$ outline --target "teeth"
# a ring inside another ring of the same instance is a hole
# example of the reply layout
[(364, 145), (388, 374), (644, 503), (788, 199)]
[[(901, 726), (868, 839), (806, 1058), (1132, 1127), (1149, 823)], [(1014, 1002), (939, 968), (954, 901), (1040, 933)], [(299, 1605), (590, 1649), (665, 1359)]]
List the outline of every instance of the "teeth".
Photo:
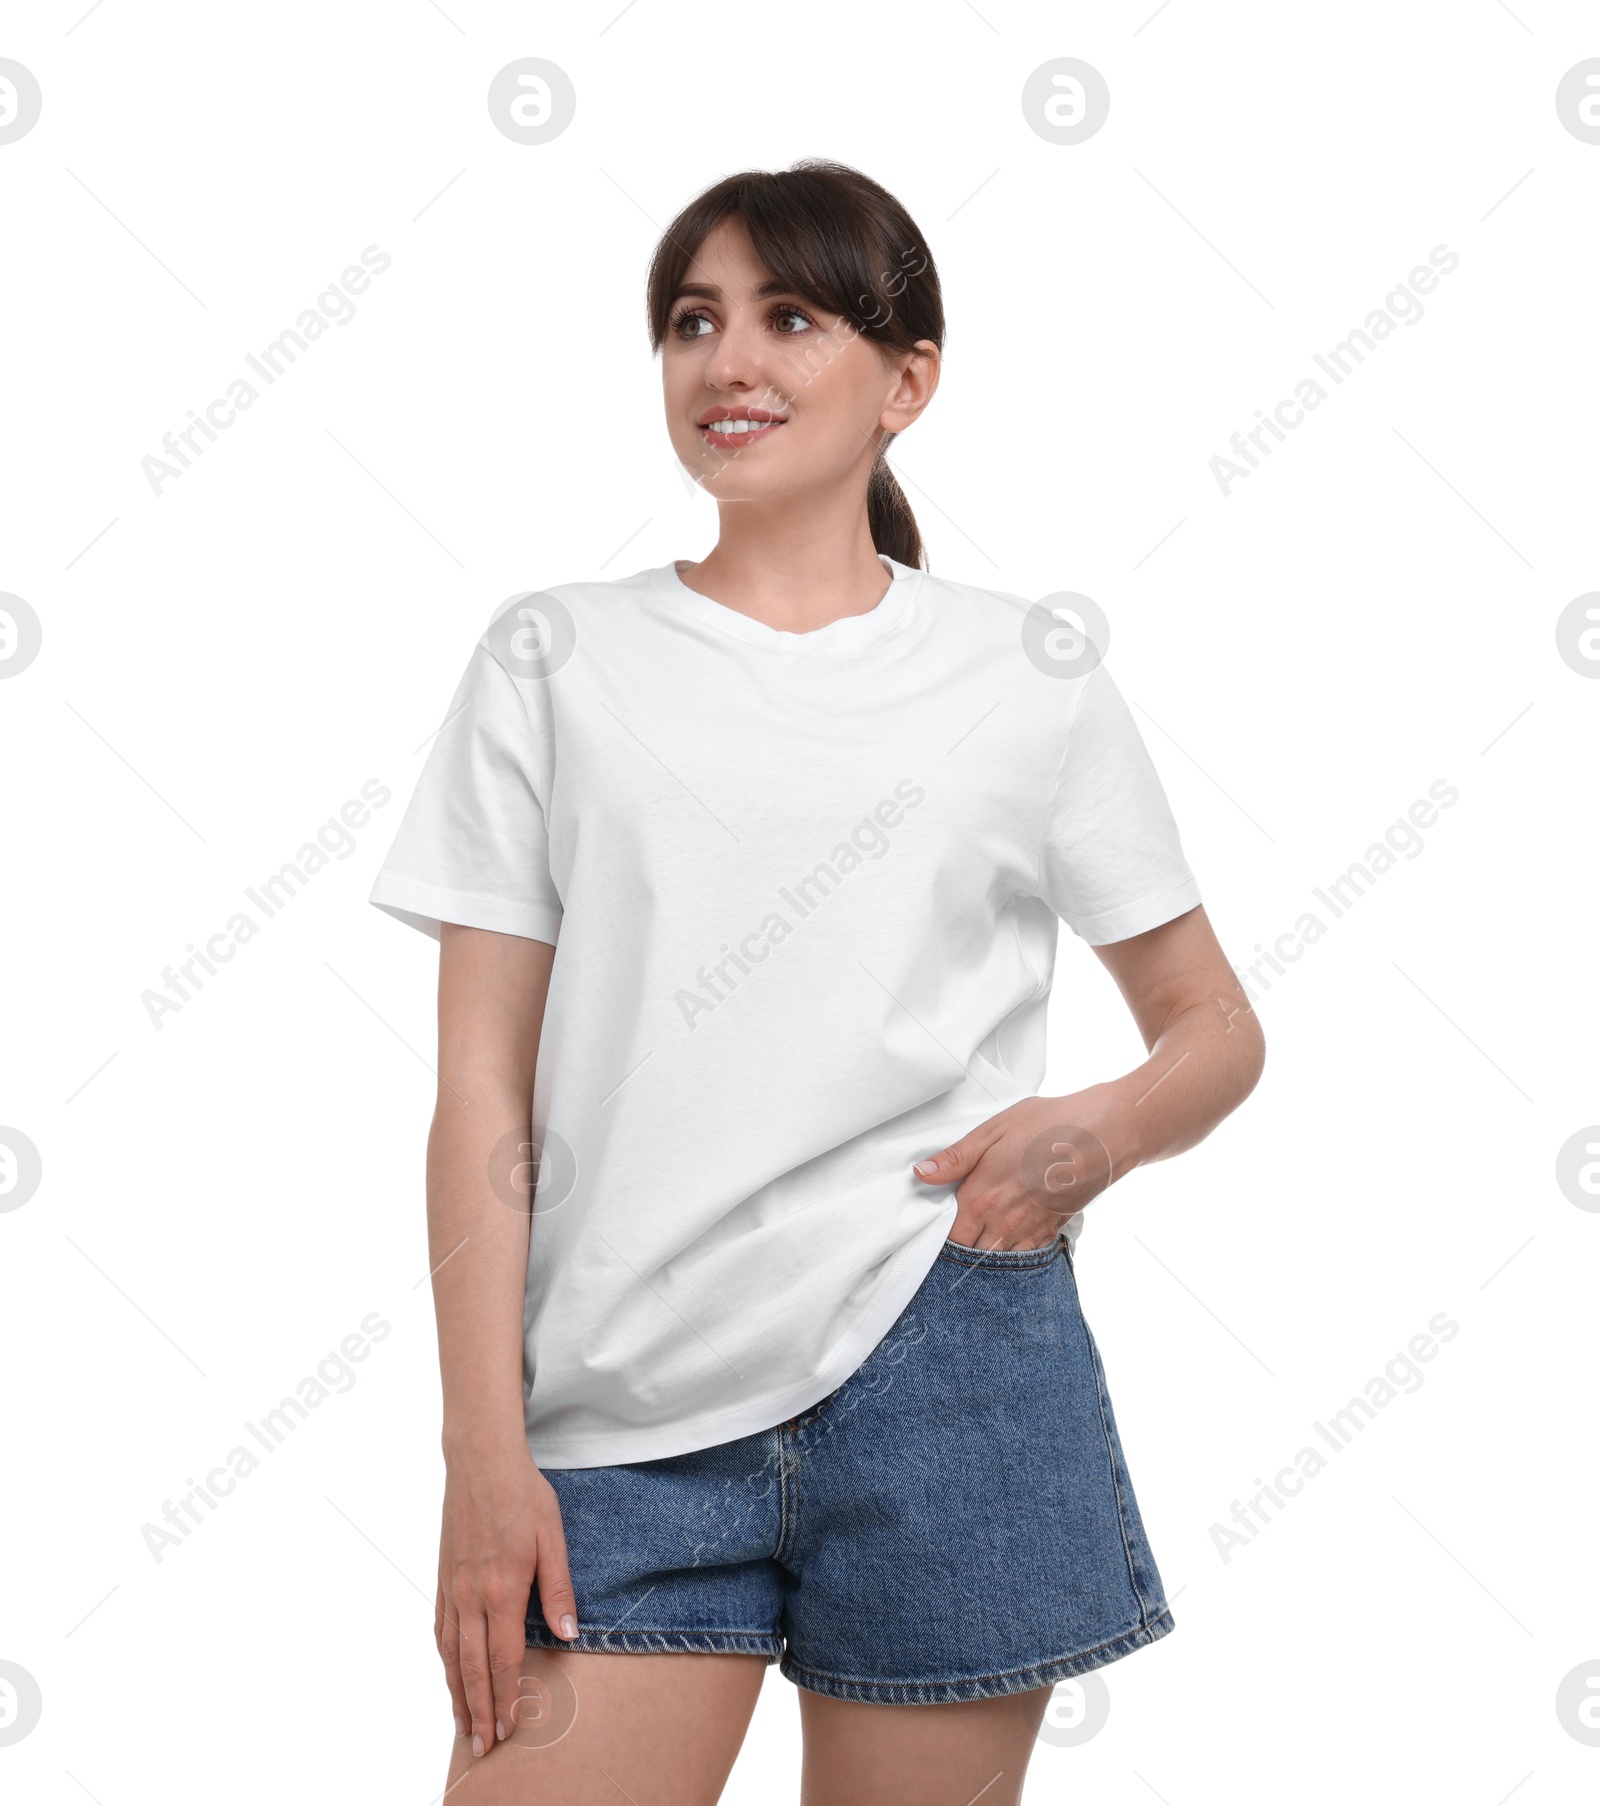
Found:
[(738, 434), (762, 429), (777, 422), (741, 420), (722, 420), (708, 423), (707, 430), (722, 434)]

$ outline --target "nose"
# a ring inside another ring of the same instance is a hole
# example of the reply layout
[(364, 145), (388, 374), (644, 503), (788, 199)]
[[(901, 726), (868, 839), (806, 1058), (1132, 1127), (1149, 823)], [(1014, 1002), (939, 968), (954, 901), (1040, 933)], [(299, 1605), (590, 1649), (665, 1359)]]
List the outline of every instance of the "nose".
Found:
[(705, 367), (705, 380), (709, 387), (727, 391), (743, 391), (761, 388), (764, 384), (760, 318), (743, 307), (730, 310)]

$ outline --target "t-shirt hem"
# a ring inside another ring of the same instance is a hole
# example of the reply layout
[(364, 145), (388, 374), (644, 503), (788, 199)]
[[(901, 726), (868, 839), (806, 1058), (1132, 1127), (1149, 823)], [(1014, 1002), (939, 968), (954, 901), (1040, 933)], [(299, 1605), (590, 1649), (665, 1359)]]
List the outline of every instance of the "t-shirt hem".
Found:
[(1197, 880), (1191, 875), (1173, 887), (1092, 917), (1068, 917), (1068, 925), (1090, 946), (1102, 945), (1128, 938), (1161, 925), (1199, 905), (1202, 901)]
[(561, 913), (533, 903), (437, 887), (389, 875), (380, 875), (369, 895), (369, 903), (438, 940), (443, 922), (491, 930), (556, 944), (561, 921)]
[(921, 1242), (913, 1242), (900, 1252), (892, 1269), (896, 1280), (879, 1294), (877, 1308), (837, 1341), (820, 1375), (764, 1394), (737, 1407), (701, 1414), (669, 1424), (622, 1429), (597, 1437), (549, 1439), (529, 1430), (525, 1436), (535, 1465), (557, 1469), (607, 1466), (672, 1457), (735, 1441), (775, 1427), (816, 1404), (848, 1379), (875, 1349), (916, 1294), (939, 1255), (955, 1215), (953, 1205), (925, 1253)]

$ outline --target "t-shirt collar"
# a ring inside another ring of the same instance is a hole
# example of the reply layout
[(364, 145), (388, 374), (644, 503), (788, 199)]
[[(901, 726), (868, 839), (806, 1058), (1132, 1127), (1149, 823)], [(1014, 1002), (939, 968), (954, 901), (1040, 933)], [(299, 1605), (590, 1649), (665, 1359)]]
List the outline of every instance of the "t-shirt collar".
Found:
[(778, 629), (716, 601), (685, 584), (672, 560), (654, 572), (659, 593), (673, 608), (749, 644), (780, 653), (811, 655), (855, 650), (890, 633), (909, 627), (924, 573), (880, 553), (878, 557), (893, 580), (877, 605), (864, 613), (842, 617), (816, 629), (799, 633)]

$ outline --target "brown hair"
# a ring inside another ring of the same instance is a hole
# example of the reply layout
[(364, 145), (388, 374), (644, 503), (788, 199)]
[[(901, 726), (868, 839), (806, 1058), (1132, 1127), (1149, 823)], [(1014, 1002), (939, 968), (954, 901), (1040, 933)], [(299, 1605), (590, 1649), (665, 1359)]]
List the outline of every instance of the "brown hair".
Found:
[[(896, 197), (854, 168), (825, 159), (805, 159), (780, 172), (748, 170), (725, 177), (688, 203), (668, 227), (652, 257), (646, 290), (651, 347), (659, 352), (668, 333), (674, 298), (705, 235), (724, 219), (737, 214), (747, 230), (758, 258), (787, 289), (846, 319), (863, 336), (896, 352), (910, 351), (923, 338), (943, 348), (945, 328), (940, 281), (922, 235)], [(892, 434), (885, 439), (869, 480), (868, 514), (875, 549), (902, 564), (925, 569), (925, 551), (910, 505), (884, 459)]]

